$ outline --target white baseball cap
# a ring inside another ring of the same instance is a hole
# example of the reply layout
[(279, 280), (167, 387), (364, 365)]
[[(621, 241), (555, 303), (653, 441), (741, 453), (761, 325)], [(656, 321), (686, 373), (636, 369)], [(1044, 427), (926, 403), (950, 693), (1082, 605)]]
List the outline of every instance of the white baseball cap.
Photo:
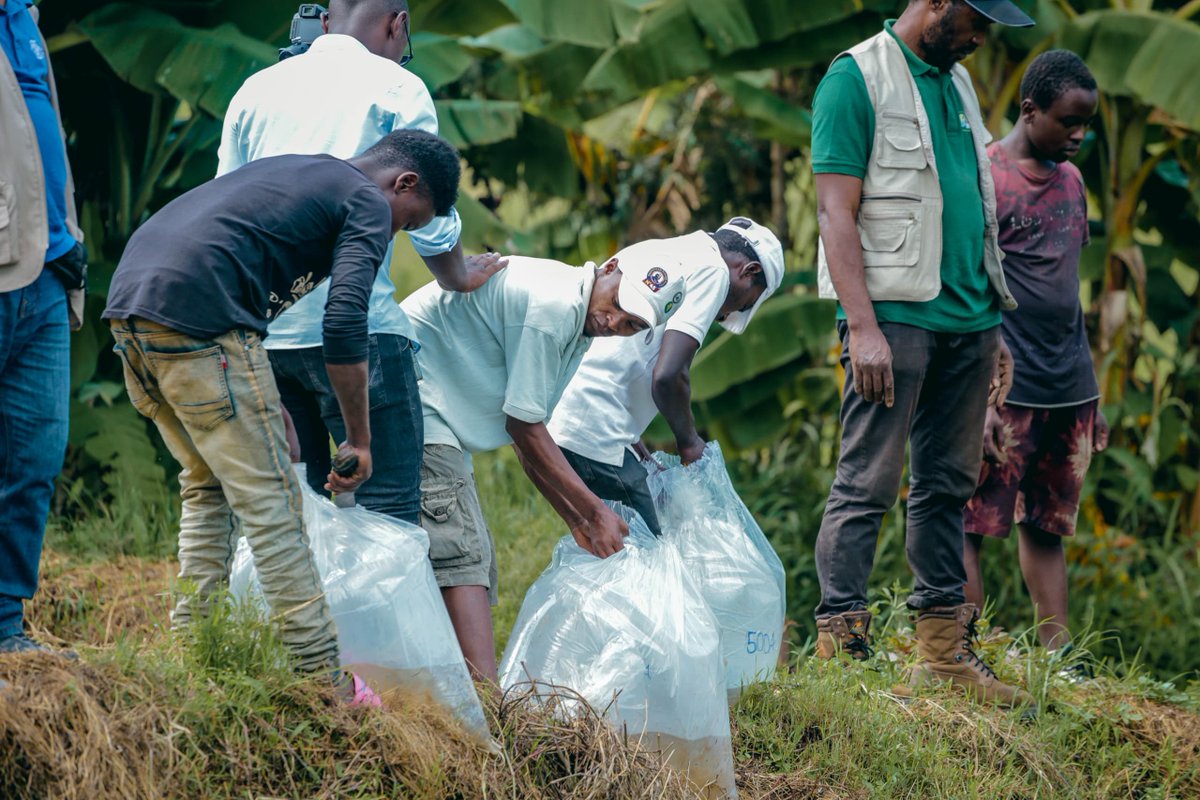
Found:
[(730, 230), (744, 238), (754, 251), (761, 266), (768, 285), (752, 308), (747, 311), (736, 311), (731, 313), (720, 323), (722, 327), (734, 334), (742, 333), (755, 313), (761, 306), (780, 286), (784, 275), (784, 259), (782, 246), (772, 231), (746, 217), (734, 217), (718, 230)]
[(623, 270), (617, 298), (621, 309), (643, 320), (648, 326), (646, 341), (651, 341), (655, 328), (665, 323), (683, 302), (687, 292), (687, 287), (683, 276), (679, 274), (672, 275), (663, 267), (655, 266), (646, 270), (634, 272)]

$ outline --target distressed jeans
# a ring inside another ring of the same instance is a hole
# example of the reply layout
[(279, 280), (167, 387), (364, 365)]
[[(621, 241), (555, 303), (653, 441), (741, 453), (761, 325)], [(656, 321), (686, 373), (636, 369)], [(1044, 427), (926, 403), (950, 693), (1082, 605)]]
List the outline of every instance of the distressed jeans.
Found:
[(66, 291), (58, 279), (45, 269), (33, 283), (21, 289), (0, 293), (0, 638), (20, 633), (23, 627), (23, 601), (32, 598), (36, 590), (44, 533), (56, 477), (61, 470), (67, 442), (70, 377), (70, 345)]
[(181, 466), (182, 513), (179, 540), (180, 578), (195, 585), (197, 594), (181, 596), (171, 617), (175, 628), (187, 626), (193, 615), (205, 613), (207, 596), (227, 584), (237, 536), (247, 536), (265, 598), (280, 627), (282, 641), (295, 656), (297, 669), (308, 672), (338, 667), (336, 631), (304, 529), (301, 488), (291, 468), (279, 396), (260, 335), (237, 329), (210, 340), (199, 339), (139, 318), (111, 321), (117, 351), (123, 362), (126, 387), (135, 409), (154, 421), (167, 446)]
[[(355, 491), (355, 501), (366, 508), (414, 524), (419, 524), (423, 421), (412, 343), (404, 336), (389, 334), (371, 334), (368, 358), (368, 386), (373, 469), (371, 477)], [(340, 406), (326, 371), (322, 348), (269, 349), (270, 360), (283, 403), (292, 417), (300, 442), (301, 458), (306, 464), (309, 484), (318, 494), (329, 496), (323, 487), (331, 466), (330, 435), (339, 443), (346, 438)]]
[(868, 582), (883, 516), (898, 498), (906, 448), (909, 444), (910, 489), (907, 506), (906, 551), (915, 586), (906, 604), (914, 610), (963, 604), (965, 576), (963, 561), (963, 508), (975, 490), (982, 458), (982, 436), (989, 384), (999, 346), (999, 327), (972, 334), (938, 333), (907, 325), (882, 322), (880, 326), (892, 350), (896, 402), (892, 408), (867, 402), (854, 390), (846, 324), (839, 322), (845, 378), (841, 416), (842, 436), (838, 464), (816, 544), (816, 564), (822, 597), (815, 614), (818, 618), (866, 608)]

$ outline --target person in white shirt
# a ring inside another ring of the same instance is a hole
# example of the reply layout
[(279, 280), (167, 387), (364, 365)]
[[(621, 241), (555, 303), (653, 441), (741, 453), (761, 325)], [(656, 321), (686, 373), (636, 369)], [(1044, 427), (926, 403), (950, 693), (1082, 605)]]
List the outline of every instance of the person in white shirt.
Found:
[(649, 456), (640, 438), (657, 413), (661, 412), (674, 433), (679, 454), (685, 464), (701, 458), (706, 444), (697, 432), (692, 412), (689, 373), (692, 361), (714, 321), (736, 335), (742, 333), (760, 305), (781, 285), (784, 269), (782, 245), (770, 230), (744, 217), (735, 217), (715, 233), (699, 232), (668, 239), (643, 241), (619, 251), (615, 257), (631, 272), (638, 273), (657, 267), (684, 277), (688, 292), (682, 308), (648, 338), (599, 341), (589, 350), (557, 406), (547, 428), (575, 471), (600, 498), (619, 501), (637, 511), (656, 535), (662, 534), (646, 482), (646, 471), (639, 461)]
[[(438, 126), (433, 100), (422, 81), (400, 65), (409, 43), (406, 0), (333, 0), (322, 21), (326, 34), (318, 37), (306, 53), (284, 60), (248, 78), (229, 104), (219, 151), (218, 175), (226, 173), (256, 159), (283, 154), (328, 154), (345, 159), (356, 156), (392, 130), (418, 129), (437, 134)], [(411, 325), (394, 299), (395, 288), (389, 273), (392, 249), (389, 245), (373, 286), (368, 315), (372, 451), (377, 454), (372, 477), (358, 489), (356, 500), (366, 507), (415, 524), (418, 518), (421, 442), (421, 419), (413, 351), (416, 346)], [(321, 323), (329, 285), (323, 284), (299, 298), (271, 323), (265, 342), (282, 399), (297, 434), (300, 460), (307, 462), (310, 485), (321, 494), (330, 468), (330, 436), (343, 441), (345, 425), (325, 370), (321, 346)], [(410, 233), (415, 248), (440, 284), (457, 291), (473, 291), (505, 264), (494, 254), (465, 258), (459, 239), (462, 222), (454, 212)]]
[(497, 600), (498, 571), (493, 540), (482, 514), (470, 464), (470, 455), (512, 444), (526, 473), (570, 529), (578, 544), (602, 558), (621, 550), (628, 526), (575, 475), (544, 425), (589, 345), (597, 337), (628, 337), (663, 324), (685, 299), (687, 288), (681, 276), (654, 267), (636, 272), (621, 270), (615, 257), (600, 267), (578, 268), (550, 260), (511, 256), (509, 266), (477, 291), (461, 295), (431, 283), (402, 302), (422, 344), (418, 356), (425, 433), (421, 488), (421, 525), (430, 535), (430, 559), (465, 657), (476, 678), (495, 681), (497, 672), (490, 608)]

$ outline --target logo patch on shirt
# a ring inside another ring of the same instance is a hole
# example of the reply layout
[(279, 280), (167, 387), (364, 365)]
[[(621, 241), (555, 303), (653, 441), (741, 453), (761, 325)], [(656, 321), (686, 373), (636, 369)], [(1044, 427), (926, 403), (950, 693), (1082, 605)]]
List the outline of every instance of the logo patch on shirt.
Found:
[(30, 39), (29, 42), (30, 49), (36, 58), (40, 61), (45, 61), (45, 52), (38, 41), (35, 39)]
[(967, 118), (963, 112), (959, 112), (959, 116), (960, 128), (966, 131), (970, 131), (971, 127)]
[(649, 270), (642, 282), (654, 292), (660, 291), (668, 282), (668, 274), (664, 269), (656, 267)]

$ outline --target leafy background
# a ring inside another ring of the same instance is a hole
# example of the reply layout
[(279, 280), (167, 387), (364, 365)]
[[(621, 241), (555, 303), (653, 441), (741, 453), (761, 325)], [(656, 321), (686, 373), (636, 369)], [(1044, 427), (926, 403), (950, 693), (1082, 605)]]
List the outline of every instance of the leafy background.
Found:
[[(733, 213), (749, 214), (772, 225), (788, 248), (786, 290), (771, 300), (745, 336), (713, 335), (696, 360), (693, 389), (701, 423), (731, 451), (736, 480), (790, 570), (790, 610), (804, 639), (817, 592), (811, 553), (836, 455), (839, 383), (831, 305), (814, 299), (815, 197), (809, 163), (810, 102), (825, 66), (839, 51), (872, 34), (903, 4), (890, 0), (471, 0), (411, 0), (417, 72), (435, 94), (442, 130), (464, 153), (464, 244), (580, 262), (605, 257), (627, 242), (717, 226)], [(1069, 543), (1075, 626), (1117, 631), (1099, 644), (1102, 653), (1137, 653), (1161, 675), (1195, 671), (1200, 663), (1200, 482), (1198, 284), (1200, 280), (1200, 95), (1193, 86), (1200, 69), (1200, 1), (1042, 0), (1021, 3), (1040, 23), (1034, 29), (1001, 30), (968, 62), (993, 134), (1008, 130), (1024, 65), (1048, 47), (1069, 47), (1085, 57), (1102, 86), (1100, 114), (1077, 160), (1087, 180), (1094, 242), (1084, 254), (1082, 294), (1114, 442), (1089, 473), (1078, 536)], [(58, 541), (84, 546), (97, 520), (121, 532), (118, 550), (171, 553), (177, 514), (173, 461), (127, 401), (99, 314), (112, 271), (131, 232), (163, 203), (212, 176), (223, 109), (246, 76), (274, 62), (296, 4), (279, 0), (168, 0), (127, 3), (45, 0), (39, 5), (56, 71), (94, 273), (86, 327), (73, 340), (71, 442), (55, 503)], [(985, 568), (998, 622), (1020, 629), (1031, 621), (1013, 550), (992, 547)], [(885, 522), (873, 584), (883, 589), (909, 579), (903, 557), (903, 514), (893, 512)], [(391, 267), (403, 294), (429, 278), (404, 240)]]

